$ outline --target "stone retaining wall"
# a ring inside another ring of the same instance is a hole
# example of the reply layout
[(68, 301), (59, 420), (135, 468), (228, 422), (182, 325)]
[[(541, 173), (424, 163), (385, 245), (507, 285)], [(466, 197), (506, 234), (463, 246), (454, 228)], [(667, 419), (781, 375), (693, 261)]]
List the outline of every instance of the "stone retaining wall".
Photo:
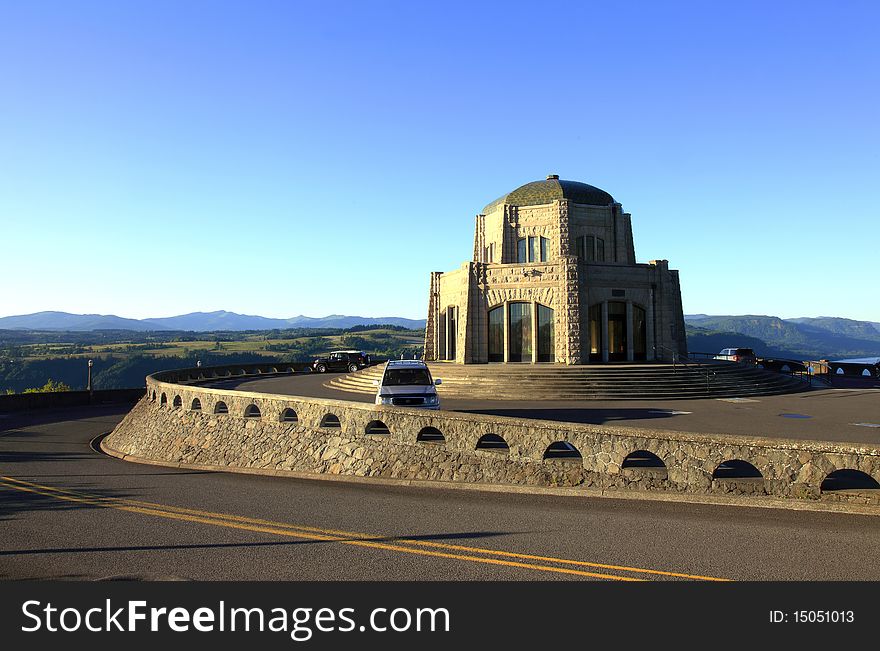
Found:
[[(853, 469), (880, 479), (880, 450), (866, 446), (727, 435), (712, 435), (523, 419), (463, 413), (374, 406), (363, 403), (206, 388), (157, 380), (187, 376), (185, 371), (147, 377), (147, 393), (105, 441), (109, 447), (123, 453), (156, 461), (372, 477), (547, 486), (575, 486), (705, 493), (767, 494), (777, 497), (819, 499), (823, 480), (834, 470)], [(712, 478), (719, 465), (729, 460), (745, 460), (760, 471), (762, 478)], [(666, 467), (626, 467), (625, 459), (635, 451), (653, 452)], [(560, 441), (576, 446), (582, 459), (546, 459), (547, 448)], [(496, 450), (477, 449), (479, 440), (488, 433), (502, 437), (510, 449)], [(833, 497), (878, 504), (871, 492), (846, 496), (840, 492)], [(420, 440), (425, 428), (436, 428), (443, 440)], [(328, 426), (328, 414), (337, 417), (339, 426)], [(228, 413), (214, 413), (221, 402)]]

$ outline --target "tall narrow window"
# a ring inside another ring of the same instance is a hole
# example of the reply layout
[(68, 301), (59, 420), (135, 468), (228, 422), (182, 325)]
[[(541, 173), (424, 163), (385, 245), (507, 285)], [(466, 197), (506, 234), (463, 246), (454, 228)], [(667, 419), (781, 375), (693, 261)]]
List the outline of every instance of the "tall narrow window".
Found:
[(632, 324), (634, 357), (635, 360), (645, 360), (647, 348), (646, 327), (646, 310), (637, 305), (633, 305), (633, 326)]
[(537, 362), (551, 362), (555, 361), (554, 322), (554, 310), (538, 303), (537, 308)]
[(548, 259), (548, 239), (544, 237), (540, 237), (540, 261), (545, 263)]
[(626, 302), (617, 301), (608, 301), (608, 349), (610, 361), (625, 361), (627, 352)]
[(601, 361), (602, 342), (601, 317), (601, 304), (598, 303), (593, 305), (589, 309), (589, 322), (590, 344), (590, 361)]
[(528, 262), (534, 262), (538, 259), (536, 253), (537, 240), (538, 238), (534, 236), (528, 236)]
[(509, 347), (508, 360), (512, 362), (532, 362), (532, 336), (531, 303), (517, 302), (509, 304)]
[(594, 236), (585, 236), (585, 242), (586, 260), (589, 262), (595, 261), (595, 240)]
[(490, 263), (494, 262), (495, 243), (491, 243), (489, 246), (488, 261)]
[(456, 360), (457, 327), (457, 307), (450, 306), (447, 311), (448, 317), (448, 335), (447, 360)]
[(596, 255), (596, 260), (601, 262), (605, 260), (605, 251), (604, 240), (600, 238), (597, 238)]
[(584, 245), (584, 237), (577, 237), (575, 243), (576, 255), (579, 261), (585, 261), (586, 259)]
[(504, 345), (504, 309), (502, 305), (488, 311), (488, 362), (504, 362), (504, 357), (503, 351)]
[(524, 263), (527, 261), (526, 246), (526, 238), (522, 238), (517, 241), (517, 263)]

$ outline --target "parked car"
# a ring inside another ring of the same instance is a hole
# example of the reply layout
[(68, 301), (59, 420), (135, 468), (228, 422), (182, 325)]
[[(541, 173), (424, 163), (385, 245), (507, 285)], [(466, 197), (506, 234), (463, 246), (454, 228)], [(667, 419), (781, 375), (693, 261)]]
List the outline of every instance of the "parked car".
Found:
[(435, 410), (440, 408), (440, 404), (436, 389), (441, 383), (440, 379), (433, 380), (429, 369), (425, 361), (415, 360), (392, 360), (387, 362), (381, 380), (375, 380), (373, 385), (378, 387), (374, 404), (423, 408)]
[(326, 356), (315, 359), (311, 366), (314, 371), (322, 373), (329, 371), (350, 372), (355, 372), (360, 369), (370, 365), (370, 357), (362, 351), (345, 350), (347, 351), (333, 351)]
[(749, 348), (726, 348), (713, 358), (717, 360), (724, 360), (749, 364), (757, 364), (757, 358), (753, 350)]

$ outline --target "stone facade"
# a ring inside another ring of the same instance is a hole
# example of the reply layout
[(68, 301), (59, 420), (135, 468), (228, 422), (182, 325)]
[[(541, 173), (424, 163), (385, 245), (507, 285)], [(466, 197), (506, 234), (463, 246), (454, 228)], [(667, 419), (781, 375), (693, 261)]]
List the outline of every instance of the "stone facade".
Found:
[[(476, 363), (517, 361), (580, 364), (614, 361), (665, 360), (687, 353), (678, 272), (670, 269), (665, 259), (639, 265), (635, 259), (631, 217), (610, 195), (590, 186), (549, 176), (546, 181), (527, 184), (487, 206), (475, 219), (473, 259), (452, 272), (432, 272), (424, 355), (428, 361), (448, 360), (460, 363)], [(504, 338), (491, 336), (500, 319)]]
[[(107, 438), (107, 447), (120, 453), (162, 462), (360, 476), (519, 485), (674, 491), (682, 493), (766, 495), (787, 498), (818, 499), (823, 480), (834, 470), (851, 469), (880, 479), (880, 452), (875, 447), (754, 437), (713, 435), (524, 419), (452, 412), (383, 407), (345, 401), (223, 390), (174, 383), (195, 373), (169, 372), (147, 378), (147, 394)], [(727, 479), (715, 477), (720, 464), (734, 459), (748, 462), (762, 474), (755, 478)], [(562, 441), (575, 447), (581, 456), (573, 459), (546, 459), (548, 449)], [(636, 452), (656, 455), (663, 466), (643, 468), (628, 462)], [(481, 449), (480, 440), (489, 433), (503, 438), (508, 449)], [(877, 504), (877, 496), (838, 494), (828, 496)], [(432, 428), (443, 437), (423, 441), (426, 428)]]

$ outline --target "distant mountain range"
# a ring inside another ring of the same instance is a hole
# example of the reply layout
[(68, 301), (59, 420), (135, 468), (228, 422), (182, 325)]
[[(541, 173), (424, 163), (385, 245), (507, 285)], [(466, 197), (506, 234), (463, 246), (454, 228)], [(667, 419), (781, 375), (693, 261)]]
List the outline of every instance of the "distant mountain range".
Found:
[[(789, 319), (759, 315), (720, 315), (693, 314), (685, 316), (689, 350), (701, 352), (717, 352), (723, 348), (732, 346), (753, 348), (759, 355), (807, 359), (838, 359), (880, 356), (880, 322), (860, 321), (835, 317), (809, 317)], [(63, 312), (45, 312), (0, 318), (0, 329), (75, 331), (109, 330), (160, 331), (233, 331), (282, 329), (302, 327), (315, 328), (348, 328), (359, 325), (393, 325), (416, 329), (424, 329), (426, 321), (394, 317), (369, 317), (334, 315), (319, 318), (303, 316), (280, 319), (222, 311), (198, 312), (165, 318), (131, 319), (110, 315), (82, 315)]]
[(359, 325), (393, 325), (422, 330), (426, 324), (426, 320), (416, 320), (399, 317), (369, 317), (334, 315), (319, 318), (302, 316), (281, 319), (239, 314), (225, 311), (197, 312), (171, 317), (140, 319), (130, 319), (112, 315), (87, 314), (83, 315), (52, 311), (47, 311), (25, 315), (0, 317), (0, 329), (34, 330), (85, 331), (110, 329), (117, 330), (152, 331), (232, 331), (281, 329), (305, 327), (310, 328), (348, 328)]
[(811, 359), (837, 359), (880, 356), (880, 322), (860, 321), (835, 317), (808, 317), (789, 319), (763, 315), (719, 316), (695, 314), (685, 315), (689, 350), (703, 352), (716, 352), (722, 348), (732, 346), (753, 348), (759, 355)]

